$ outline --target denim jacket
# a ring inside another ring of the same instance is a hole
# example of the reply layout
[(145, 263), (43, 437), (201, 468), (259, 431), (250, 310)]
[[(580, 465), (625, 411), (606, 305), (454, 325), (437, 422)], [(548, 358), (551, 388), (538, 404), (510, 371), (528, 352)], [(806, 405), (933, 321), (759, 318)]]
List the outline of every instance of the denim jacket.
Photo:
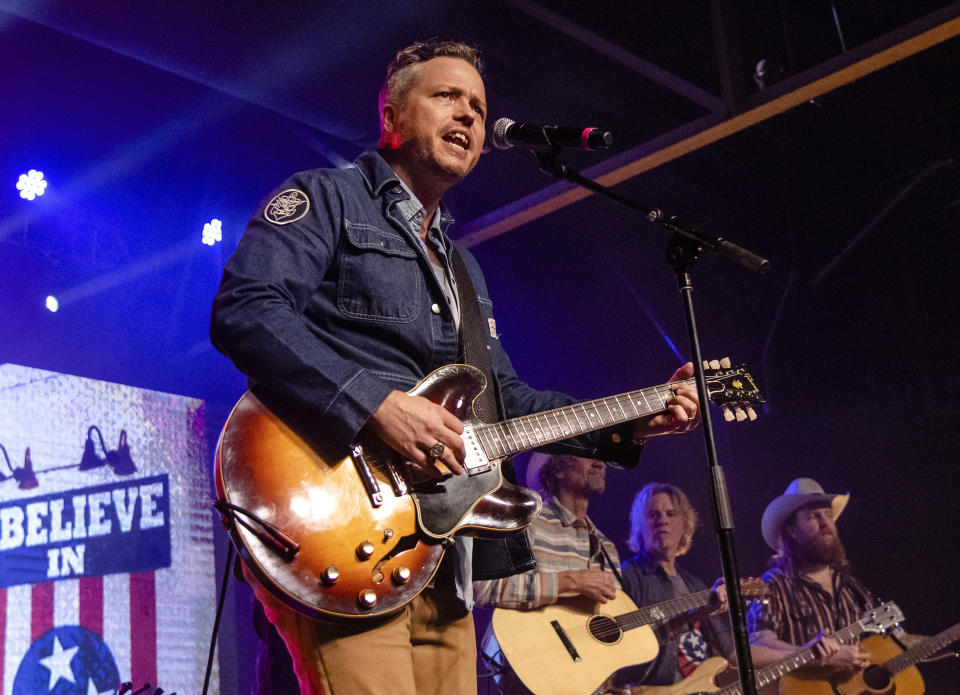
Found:
[[(397, 208), (398, 201), (408, 197), (391, 167), (377, 152), (368, 151), (346, 169), (318, 169), (297, 173), (279, 187), (256, 212), (226, 267), (212, 310), (211, 342), (248, 376), (258, 397), (328, 457), (341, 459), (372, 413), (394, 389), (407, 391), (433, 369), (458, 361), (459, 337), (454, 318), (421, 244)], [(494, 374), (508, 418), (567, 405), (575, 399), (560, 393), (533, 389), (518, 378), (496, 332), (492, 306), (482, 274), (472, 254), (457, 245), (476, 291)], [(575, 438), (554, 448), (580, 455), (614, 461), (625, 468), (634, 466), (639, 449), (622, 428)], [(441, 204), (441, 226), (445, 238), (451, 219)]]

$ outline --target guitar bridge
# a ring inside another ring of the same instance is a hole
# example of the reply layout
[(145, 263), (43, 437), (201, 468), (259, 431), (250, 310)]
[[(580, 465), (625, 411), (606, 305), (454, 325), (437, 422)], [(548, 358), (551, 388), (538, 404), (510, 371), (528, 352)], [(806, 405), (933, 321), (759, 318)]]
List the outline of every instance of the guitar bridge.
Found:
[(578, 663), (582, 660), (579, 654), (567, 635), (564, 629), (557, 620), (552, 620), (551, 625), (555, 631), (574, 662)]
[(362, 446), (358, 444), (351, 449), (351, 458), (370, 500), (372, 506), (376, 508), (382, 506), (383, 502), (383, 497), (378, 484), (364, 455)]

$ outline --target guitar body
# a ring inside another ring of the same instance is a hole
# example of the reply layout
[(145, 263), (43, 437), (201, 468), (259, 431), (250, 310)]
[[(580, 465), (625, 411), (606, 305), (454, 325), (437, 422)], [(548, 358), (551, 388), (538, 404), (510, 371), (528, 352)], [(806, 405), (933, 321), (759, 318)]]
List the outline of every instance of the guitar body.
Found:
[[(526, 611), (497, 608), (493, 613), (492, 626), (499, 645), (510, 666), (526, 687), (536, 695), (589, 695), (618, 669), (651, 661), (659, 651), (659, 643), (651, 627), (647, 625), (622, 632), (612, 617), (638, 610), (635, 604), (623, 591), (618, 591), (615, 599), (602, 605), (582, 597), (561, 600), (556, 604)], [(562, 631), (580, 660), (576, 661), (560, 637), (554, 624)]]
[(847, 682), (835, 686), (836, 692), (841, 695), (923, 695), (925, 687), (922, 677), (916, 666), (911, 666), (896, 674), (891, 674), (884, 664), (891, 659), (900, 655), (904, 651), (892, 638), (873, 634), (862, 641), (861, 647), (869, 653), (872, 665), (857, 674)]
[(300, 547), (294, 554), (282, 553), (239, 521), (251, 519), (236, 513), (225, 520), (242, 557), (261, 584), (292, 609), (316, 618), (356, 618), (381, 616), (400, 609), (426, 587), (436, 571), (450, 537), (459, 531), (490, 535), (522, 529), (538, 515), (542, 503), (536, 493), (512, 485), (503, 479), (499, 460), (484, 461), (481, 447), (472, 444), (473, 402), (485, 383), (480, 371), (465, 365), (449, 365), (428, 375), (409, 393), (424, 396), (447, 408), (465, 423), (464, 441), (468, 444), (468, 464), (478, 473), (406, 485), (407, 465), (395, 451), (377, 440), (361, 442), (366, 467), (376, 486), (376, 496), (369, 490), (350, 451), (341, 460), (326, 460), (249, 391), (237, 402), (224, 427), (216, 454), (215, 483), (219, 500), (255, 514), (254, 529), (260, 520), (273, 525)]
[(842, 683), (838, 683), (822, 680), (801, 679), (794, 676), (784, 676), (780, 684), (780, 695), (923, 695), (925, 687), (920, 671), (914, 665), (893, 676), (882, 664), (901, 654), (903, 650), (891, 638), (881, 635), (870, 635), (862, 640), (859, 646), (869, 653), (872, 665), (859, 672), (851, 679)]
[(640, 685), (631, 687), (631, 695), (693, 695), (697, 693), (709, 693), (718, 690), (716, 677), (729, 667), (729, 662), (721, 657), (711, 657), (698, 665), (692, 674), (680, 682), (670, 685)]

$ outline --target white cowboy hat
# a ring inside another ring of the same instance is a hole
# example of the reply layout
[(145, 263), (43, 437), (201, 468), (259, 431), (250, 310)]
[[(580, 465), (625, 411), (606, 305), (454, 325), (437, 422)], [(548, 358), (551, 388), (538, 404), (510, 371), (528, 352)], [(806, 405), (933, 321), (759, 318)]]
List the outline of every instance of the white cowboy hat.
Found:
[(761, 529), (764, 540), (773, 549), (779, 552), (781, 548), (780, 532), (784, 521), (800, 508), (812, 504), (821, 503), (830, 505), (835, 519), (839, 517), (849, 501), (849, 494), (826, 493), (818, 482), (809, 478), (797, 478), (790, 483), (783, 494), (769, 503), (762, 516)]

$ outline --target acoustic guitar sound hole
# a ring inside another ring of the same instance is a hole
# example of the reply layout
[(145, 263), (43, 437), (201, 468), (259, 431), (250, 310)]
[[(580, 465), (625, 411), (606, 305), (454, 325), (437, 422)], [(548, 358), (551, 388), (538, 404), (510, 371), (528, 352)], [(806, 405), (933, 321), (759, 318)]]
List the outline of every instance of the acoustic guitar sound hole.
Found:
[(869, 667), (864, 671), (863, 676), (864, 683), (870, 688), (874, 690), (879, 690), (888, 686), (891, 677), (886, 668), (879, 665), (874, 665)]
[(590, 633), (594, 638), (603, 643), (612, 644), (620, 640), (621, 634), (621, 629), (615, 620), (608, 616), (598, 615), (591, 618), (588, 625)]

